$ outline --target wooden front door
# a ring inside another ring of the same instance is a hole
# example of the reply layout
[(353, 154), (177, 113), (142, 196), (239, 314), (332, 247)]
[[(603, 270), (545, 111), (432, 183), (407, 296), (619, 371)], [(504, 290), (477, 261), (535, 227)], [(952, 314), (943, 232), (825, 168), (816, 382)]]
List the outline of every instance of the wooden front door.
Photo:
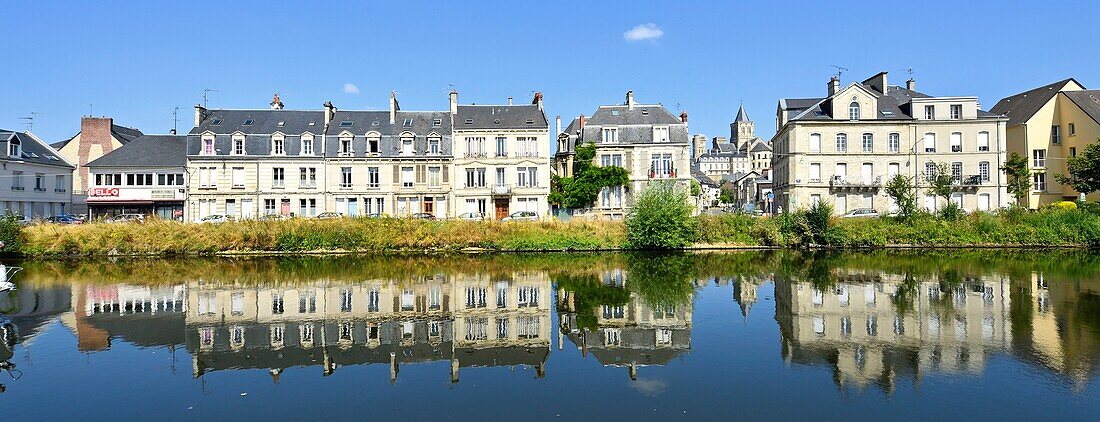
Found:
[(509, 203), (508, 199), (494, 199), (495, 213), (495, 219), (500, 220), (509, 215), (508, 211), (508, 207)]

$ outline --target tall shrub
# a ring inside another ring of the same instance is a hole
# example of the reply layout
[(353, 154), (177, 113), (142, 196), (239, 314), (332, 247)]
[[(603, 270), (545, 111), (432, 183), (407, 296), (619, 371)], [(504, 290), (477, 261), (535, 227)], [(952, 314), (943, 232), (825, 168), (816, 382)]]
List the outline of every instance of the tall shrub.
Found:
[(20, 252), (22, 244), (21, 237), (22, 224), (16, 216), (12, 215), (0, 217), (0, 241), (5, 245), (0, 249), (0, 253), (7, 254)]
[(693, 210), (688, 201), (688, 191), (672, 182), (661, 181), (650, 183), (636, 199), (633, 209), (627, 219), (628, 241), (632, 247), (646, 249), (673, 249), (686, 247), (693, 243), (696, 221), (692, 215)]

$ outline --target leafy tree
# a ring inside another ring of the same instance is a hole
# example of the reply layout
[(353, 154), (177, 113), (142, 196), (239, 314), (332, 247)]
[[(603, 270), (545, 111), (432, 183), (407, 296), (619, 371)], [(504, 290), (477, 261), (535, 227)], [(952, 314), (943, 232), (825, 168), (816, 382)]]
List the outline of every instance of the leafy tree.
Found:
[(1027, 196), (1031, 188), (1031, 184), (1030, 173), (1027, 166), (1027, 159), (1017, 153), (1013, 152), (1005, 162), (1000, 170), (1005, 172), (1008, 180), (1007, 188), (1008, 192), (1014, 196), (1018, 206)]
[(893, 199), (898, 208), (899, 217), (903, 219), (907, 219), (915, 213), (917, 207), (916, 193), (911, 179), (900, 174), (898, 174), (888, 181), (885, 187), (886, 194)]
[(695, 238), (696, 219), (692, 216), (693, 208), (688, 202), (688, 191), (672, 181), (656, 181), (650, 183), (638, 197), (627, 219), (627, 239), (632, 247), (644, 249), (676, 249), (691, 245)]
[(696, 180), (692, 179), (694, 180), (691, 180), (690, 189), (690, 194), (692, 197), (696, 197), (700, 196), (702, 192), (700, 183)]
[(1080, 193), (1087, 194), (1100, 190), (1100, 144), (1093, 143), (1085, 146), (1081, 154), (1074, 157), (1067, 158), (1066, 163), (1069, 176), (1057, 174), (1053, 177), (1060, 183), (1071, 187)]
[(551, 183), (551, 193), (548, 198), (551, 203), (567, 208), (586, 208), (594, 204), (598, 197), (600, 190), (607, 187), (623, 186), (629, 182), (629, 174), (624, 168), (616, 166), (598, 166), (593, 163), (595, 156), (595, 144), (590, 143), (583, 145), (578, 145), (575, 152), (573, 177), (553, 177)]
[(736, 199), (736, 194), (735, 190), (731, 187), (726, 185), (723, 185), (720, 190), (719, 201), (723, 203), (731, 204), (735, 203)]
[(943, 198), (950, 203), (950, 198), (953, 191), (953, 178), (946, 163), (940, 163), (935, 166), (935, 170), (928, 182), (929, 186), (926, 191), (926, 194)]

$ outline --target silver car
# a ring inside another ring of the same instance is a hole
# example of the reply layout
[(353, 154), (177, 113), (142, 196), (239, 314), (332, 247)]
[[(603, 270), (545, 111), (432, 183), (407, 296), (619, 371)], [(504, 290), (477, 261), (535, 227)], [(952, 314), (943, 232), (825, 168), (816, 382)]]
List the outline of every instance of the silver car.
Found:
[(857, 208), (859, 209), (854, 209), (842, 215), (841, 218), (871, 218), (878, 217), (879, 213), (875, 210), (870, 208)]
[(505, 222), (512, 221), (537, 221), (538, 217), (537, 213), (530, 211), (517, 211), (508, 216), (503, 218), (501, 221)]
[(461, 220), (470, 221), (481, 221), (485, 219), (485, 215), (480, 212), (467, 212), (457, 216), (457, 219)]

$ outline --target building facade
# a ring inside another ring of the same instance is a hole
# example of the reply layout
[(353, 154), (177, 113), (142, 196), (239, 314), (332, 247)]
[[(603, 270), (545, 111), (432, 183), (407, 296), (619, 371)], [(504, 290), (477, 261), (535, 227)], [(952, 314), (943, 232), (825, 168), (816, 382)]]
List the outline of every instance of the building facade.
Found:
[[(1060, 183), (1053, 177), (1058, 174), (1067, 175), (1066, 159), (1075, 156), (1089, 144), (1097, 142), (1100, 136), (1100, 90), (1088, 90), (1073, 77), (1008, 97), (998, 102), (990, 111), (1008, 116), (1007, 133), (1008, 151), (1027, 158), (1032, 175), (1031, 192), (1028, 196), (1026, 206), (1033, 209), (1054, 202), (1077, 199), (1080, 194), (1071, 187)], [(1094, 193), (1086, 198), (1092, 202), (1100, 198), (1100, 194)]]
[(17, 132), (0, 129), (0, 162), (2, 166), (0, 177), (8, 186), (0, 187), (0, 214), (12, 215), (25, 220), (50, 217), (68, 213), (72, 211), (72, 177), (74, 166), (63, 157), (54, 149), (29, 132)]
[(711, 148), (705, 151), (699, 141), (705, 141), (705, 136), (697, 135), (693, 140), (697, 154), (694, 165), (715, 181), (722, 181), (726, 176), (739, 173), (744, 174), (755, 171), (759, 174), (765, 173), (770, 169), (772, 154), (771, 148), (767, 142), (755, 135), (755, 123), (747, 117), (743, 104), (739, 109), (736, 117), (730, 125), (731, 138), (719, 137), (713, 137)]
[(187, 193), (186, 176), (186, 135), (143, 135), (85, 165), (89, 182), (86, 197), (89, 218), (109, 217), (121, 214), (139, 214), (162, 219), (185, 220), (185, 202)]
[(536, 93), (530, 105), (485, 105), (458, 105), (457, 92), (452, 92), (450, 96), (451, 112), (454, 116), (453, 135), (456, 145), (453, 180), (458, 180), (454, 193), (456, 214), (475, 213), (498, 220), (518, 211), (531, 211), (543, 217), (549, 213), (548, 195), (550, 188), (549, 125), (543, 109), (541, 93)]
[(623, 218), (632, 206), (634, 197), (645, 189), (651, 181), (668, 181), (688, 187), (691, 179), (691, 167), (692, 146), (688, 128), (686, 111), (677, 118), (661, 104), (639, 104), (634, 101), (633, 91), (627, 91), (625, 104), (599, 106), (590, 119), (582, 115), (572, 121), (564, 131), (558, 134), (558, 151), (555, 157), (555, 167), (558, 174), (568, 178), (572, 176), (576, 145), (594, 144), (596, 149), (594, 164), (602, 166), (618, 166), (627, 170), (630, 180), (627, 186), (604, 188), (591, 211), (598, 217), (616, 219)]
[(788, 211), (805, 208), (818, 201), (827, 201), (834, 205), (834, 211), (841, 214), (856, 208), (872, 208), (884, 213), (894, 211), (897, 207), (882, 189), (890, 178), (901, 173), (915, 182), (920, 207), (930, 210), (941, 208), (943, 200), (927, 195), (928, 178), (941, 166), (948, 166), (954, 180), (951, 200), (966, 210), (991, 210), (1009, 205), (1011, 201), (1001, 167), (1006, 157), (1006, 118), (980, 110), (976, 97), (934, 97), (916, 91), (912, 79), (903, 87), (888, 85), (886, 71), (865, 80), (842, 88), (838, 76), (829, 80), (827, 97), (780, 100), (777, 112), (777, 133), (771, 142), (774, 151), (772, 179), (777, 205)]
[(102, 117), (82, 116), (80, 131), (70, 139), (52, 144), (62, 157), (75, 166), (72, 175), (73, 183), (73, 207), (75, 213), (84, 213), (88, 212), (87, 201), (87, 191), (92, 183), (86, 165), (91, 162), (119, 148), (142, 135), (140, 130), (114, 124), (112, 118)]

